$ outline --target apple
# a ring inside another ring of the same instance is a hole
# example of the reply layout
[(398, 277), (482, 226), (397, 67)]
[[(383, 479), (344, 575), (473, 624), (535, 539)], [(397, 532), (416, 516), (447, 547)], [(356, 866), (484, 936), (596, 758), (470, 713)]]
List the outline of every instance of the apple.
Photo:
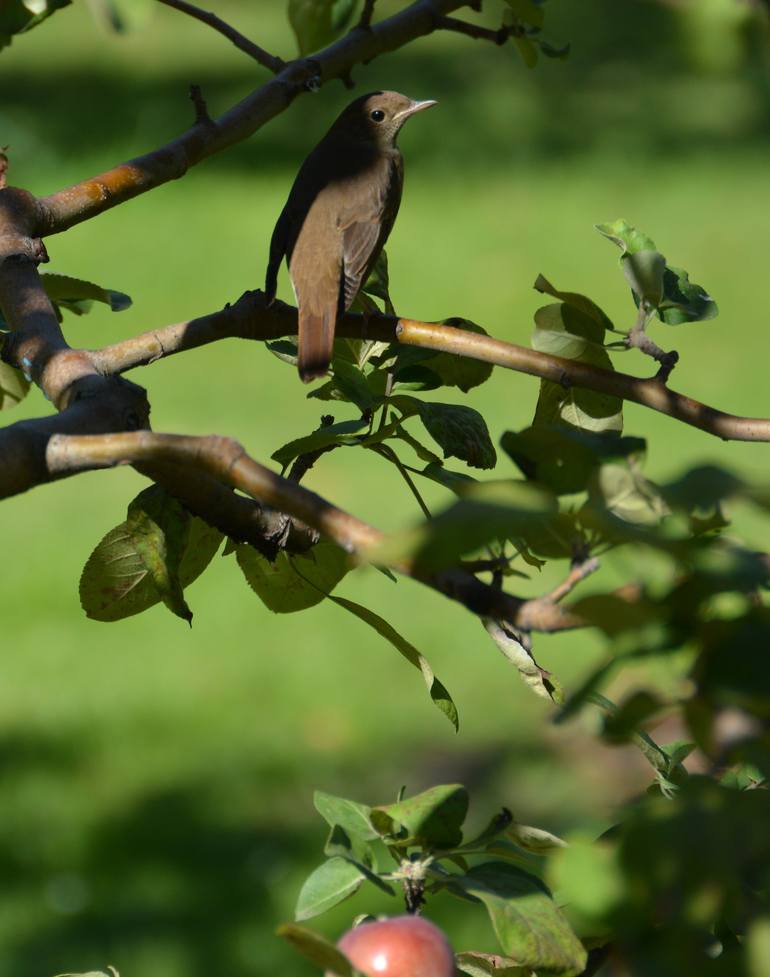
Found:
[[(339, 949), (347, 956), (354, 968), (368, 977), (455, 977), (455, 964), (453, 952), (443, 932), (435, 925), (422, 917), (411, 915), (401, 916), (365, 923), (346, 932), (337, 943)], [(335, 977), (327, 972), (326, 977)]]

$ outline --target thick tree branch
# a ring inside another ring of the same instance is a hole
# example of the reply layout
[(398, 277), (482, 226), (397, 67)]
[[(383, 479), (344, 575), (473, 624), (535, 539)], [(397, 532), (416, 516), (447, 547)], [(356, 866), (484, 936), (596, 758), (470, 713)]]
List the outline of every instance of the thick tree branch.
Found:
[(496, 30), (455, 18), (444, 16), (436, 17), (436, 28), (456, 32), (475, 39), (487, 40), (499, 46), (504, 44), (515, 31), (513, 27), (505, 25)]
[[(430, 323), (384, 315), (363, 316), (349, 312), (339, 320), (337, 332), (339, 336), (393, 341), (474, 359), (554, 382), (601, 392), (647, 407), (725, 440), (770, 442), (770, 419), (743, 417), (724, 412), (669, 389), (660, 378), (642, 378), (563, 358), (439, 323)], [(297, 334), (296, 309), (278, 301), (267, 307), (262, 292), (248, 292), (234, 304), (216, 313), (142, 334), (90, 353), (103, 373), (121, 372), (150, 363), (157, 359), (228, 337), (263, 340)]]
[(343, 77), (356, 65), (398, 48), (436, 29), (434, 18), (466, 5), (464, 0), (416, 0), (404, 10), (363, 30), (354, 29), (310, 59), (292, 61), (277, 75), (217, 119), (213, 125), (196, 124), (176, 139), (155, 150), (39, 200), (32, 198), (26, 232), (29, 238), (45, 237), (60, 232), (164, 183), (182, 176), (190, 167), (248, 137), (281, 112), (313, 81), (313, 89), (331, 79)]
[(234, 45), (247, 54), (264, 67), (276, 74), (285, 68), (285, 61), (271, 54), (243, 35), (214, 13), (202, 9), (184, 0), (158, 0), (162, 3), (188, 15), (208, 25), (231, 41)]
[[(45, 451), (45, 469), (48, 480), (91, 469), (131, 464), (141, 469), (149, 465), (155, 480), (158, 467), (171, 465), (212, 478), (222, 484), (246, 493), (258, 503), (289, 513), (332, 540), (348, 552), (356, 562), (365, 562), (385, 538), (380, 531), (330, 503), (315, 493), (265, 467), (249, 456), (237, 441), (219, 436), (195, 437), (138, 431), (97, 436), (55, 435), (49, 439)], [(462, 569), (455, 569), (432, 575), (422, 574), (406, 559), (394, 565), (394, 569), (427, 585), (479, 615), (503, 618), (514, 626), (529, 630), (554, 631), (583, 626), (582, 620), (549, 600), (523, 600), (484, 583)]]

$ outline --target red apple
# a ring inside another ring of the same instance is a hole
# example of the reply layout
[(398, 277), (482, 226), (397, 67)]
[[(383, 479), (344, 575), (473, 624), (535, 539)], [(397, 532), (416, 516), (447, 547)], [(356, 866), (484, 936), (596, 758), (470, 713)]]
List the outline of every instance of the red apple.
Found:
[[(421, 917), (410, 915), (396, 917), (362, 924), (346, 932), (338, 942), (339, 949), (348, 957), (354, 968), (368, 977), (455, 977), (455, 965), (453, 952), (443, 932), (429, 921)], [(330, 972), (325, 977), (335, 977)]]

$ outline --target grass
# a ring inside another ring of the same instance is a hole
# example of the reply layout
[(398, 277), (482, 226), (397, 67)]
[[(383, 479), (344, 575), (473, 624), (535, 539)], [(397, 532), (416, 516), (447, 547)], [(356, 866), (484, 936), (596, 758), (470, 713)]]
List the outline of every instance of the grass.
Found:
[[(143, 482), (129, 470), (85, 475), (5, 502), (1, 514), (4, 656), (0, 684), (0, 862), (6, 882), (0, 901), (0, 977), (103, 968), (108, 962), (141, 977), (311, 973), (271, 933), (291, 912), (302, 877), (320, 858), (324, 830), (311, 809), (313, 788), (386, 802), (404, 782), (413, 790), (456, 779), (478, 791), (477, 820), (504, 802), (522, 819), (559, 830), (603, 824), (647, 776), (630, 753), (595, 746), (587, 722), (553, 728), (547, 708), (529, 695), (469, 616), (409, 581), (393, 585), (371, 569), (351, 574), (338, 591), (381, 612), (426, 654), (458, 703), (462, 726), (458, 737), (430, 703), (420, 679), (379, 637), (332, 605), (283, 618), (268, 614), (228, 560), (219, 558), (187, 594), (196, 617), (192, 630), (160, 608), (110, 627), (86, 620), (78, 605), (77, 576), (94, 544), (118, 521)], [(758, 120), (766, 93), (750, 58), (722, 76), (672, 58), (688, 48), (685, 30), (660, 32), (661, 7), (640, 5), (618, 37), (640, 27), (666, 39), (656, 47), (611, 47), (606, 4), (597, 3), (591, 36), (554, 5), (554, 33), (577, 38), (574, 61), (525, 74), (511, 54), (442, 36), (358, 72), (362, 85), (399, 87), (441, 99), (441, 108), (410, 124), (402, 139), (408, 173), (404, 205), (389, 249), (394, 298), (401, 311), (427, 320), (465, 314), (499, 337), (526, 344), (539, 298), (530, 287), (537, 273), (594, 297), (621, 326), (634, 313), (612, 248), (591, 227), (623, 214), (650, 233), (667, 256), (709, 287), (722, 309), (717, 321), (654, 334), (683, 354), (674, 387), (737, 414), (767, 414), (763, 282), (769, 245), (766, 135)], [(65, 323), (72, 344), (92, 345), (211, 310), (261, 282), (269, 234), (298, 161), (348, 94), (330, 85), (231, 154), (210, 160), (184, 178), (48, 242), (54, 271), (85, 276), (133, 295), (134, 306), (118, 316), (102, 311)], [(75, 4), (0, 56), (0, 143), (12, 143), (12, 179), (44, 193), (162, 141), (186, 123), (185, 84), (199, 79), (213, 106), (224, 106), (254, 86), (250, 63), (193, 23), (162, 9), (148, 28), (118, 39), (93, 33), (84, 6)], [(259, 347), (229, 342), (160, 363), (134, 376), (150, 390), (155, 430), (231, 434), (259, 458), (318, 424), (318, 405), (305, 399), (293, 373)], [(396, 528), (419, 515), (402, 485), (381, 462), (341, 450), (322, 460), (307, 483), (382, 529)], [(768, 446), (727, 444), (630, 405), (625, 429), (650, 440), (648, 474), (669, 478), (697, 461), (713, 460), (763, 478)], [(533, 379), (500, 372), (466, 400), (486, 415), (494, 437), (529, 423), (538, 390)], [(579, 633), (537, 641), (537, 658), (572, 686), (602, 652), (598, 638)], [(282, 11), (218, 7), (270, 47), (288, 53)], [(489, 931), (470, 914), (435, 905), (459, 947), (493, 945)], [(319, 924), (331, 935), (379, 903), (360, 895)], [(596, 585), (632, 572), (620, 556), (609, 561)], [(50, 409), (35, 392), (7, 421)], [(654, 676), (664, 684), (683, 666), (680, 661), (657, 664)], [(628, 353), (617, 366), (645, 373), (647, 366)], [(739, 516), (745, 535), (763, 532), (749, 514)], [(536, 578), (523, 589), (536, 592), (551, 578)], [(514, 473), (503, 458), (498, 474)]]

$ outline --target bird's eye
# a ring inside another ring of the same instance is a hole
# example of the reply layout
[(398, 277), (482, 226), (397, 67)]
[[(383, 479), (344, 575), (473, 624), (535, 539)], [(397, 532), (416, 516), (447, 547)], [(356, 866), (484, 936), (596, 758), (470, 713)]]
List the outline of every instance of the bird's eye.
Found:
[(385, 114), (382, 110), (376, 109), (370, 113), (371, 119), (376, 122), (380, 122), (384, 120)]

